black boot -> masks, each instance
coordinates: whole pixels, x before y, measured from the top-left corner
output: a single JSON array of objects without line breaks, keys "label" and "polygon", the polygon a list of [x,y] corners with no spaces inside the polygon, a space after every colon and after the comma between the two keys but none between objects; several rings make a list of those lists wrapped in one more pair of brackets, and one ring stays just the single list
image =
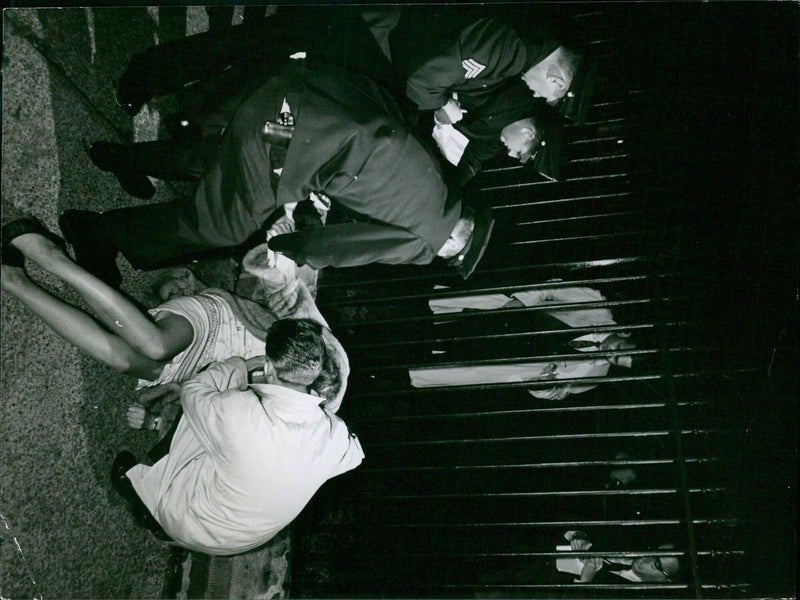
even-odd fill
[{"label": "black boot", "polygon": [[146,199],[152,198],[156,190],[146,175],[132,170],[129,146],[117,143],[100,141],[94,143],[89,147],[88,152],[91,161],[100,169],[111,173],[117,178],[122,188],[129,194],[137,198]]},{"label": "black boot", "polygon": [[68,209],[59,218],[59,225],[65,240],[72,245],[76,263],[112,287],[117,289],[123,280],[116,263],[117,250],[106,235],[106,227],[102,220],[102,214],[87,211]]},{"label": "black boot", "polygon": [[158,59],[157,51],[149,49],[132,57],[125,71],[118,82],[114,95],[117,103],[130,116],[135,116],[148,101],[156,95],[154,82],[157,71]]}]

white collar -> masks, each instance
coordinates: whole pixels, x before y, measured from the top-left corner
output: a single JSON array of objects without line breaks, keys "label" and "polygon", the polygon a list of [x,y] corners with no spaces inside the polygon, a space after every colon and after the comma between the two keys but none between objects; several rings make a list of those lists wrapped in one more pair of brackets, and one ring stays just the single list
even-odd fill
[{"label": "white collar", "polygon": [[307,412],[312,413],[321,410],[320,405],[324,399],[314,395],[298,391],[281,385],[262,383],[247,384],[262,403],[266,400],[269,405],[274,407],[279,410],[286,410],[290,412]]},{"label": "white collar", "polygon": [[626,569],[621,571],[611,570],[609,571],[627,580],[634,582],[642,582],[643,580],[630,569]]}]

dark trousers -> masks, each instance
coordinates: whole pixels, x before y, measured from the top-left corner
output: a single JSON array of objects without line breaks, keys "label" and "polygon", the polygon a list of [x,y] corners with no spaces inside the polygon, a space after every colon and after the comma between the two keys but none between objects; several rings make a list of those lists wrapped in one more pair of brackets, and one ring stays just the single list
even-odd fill
[{"label": "dark trousers", "polygon": [[[281,83],[262,85],[265,80],[256,78],[228,95],[220,95],[209,101],[199,134],[188,139],[131,144],[121,155],[121,167],[128,171],[170,180],[199,181],[193,192],[168,203],[153,204],[108,211],[97,216],[88,233],[96,240],[112,246],[124,255],[135,268],[147,270],[172,265],[211,251],[240,245],[262,227],[274,208],[273,151],[260,137],[260,128],[270,111],[278,108],[287,91]],[[210,84],[221,90],[226,89],[224,83],[241,76],[232,69]],[[259,167],[249,170],[239,168],[240,158]]]},{"label": "dark trousers", "polygon": [[150,270],[183,263],[190,259],[200,257],[215,249],[210,246],[190,241],[180,235],[181,228],[180,224],[194,209],[193,197],[182,197],[170,202],[151,204],[107,211],[96,216],[96,228],[91,232],[92,236],[109,244],[124,255],[134,268],[144,270]]},{"label": "dark trousers", "polygon": [[218,142],[215,138],[199,138],[187,140],[162,140],[130,144],[122,154],[122,160],[127,171],[151,176],[167,181],[196,181],[200,179],[213,158]]},{"label": "dark trousers", "polygon": [[182,417],[182,408],[180,408],[177,413],[171,426],[163,438],[146,453],[150,461],[154,463],[167,455],[179,423]]},{"label": "dark trousers", "polygon": [[[135,268],[147,270],[184,262],[187,257],[203,253],[211,249],[207,246],[190,242],[180,235],[181,223],[192,220],[195,209],[194,200],[190,195],[170,202],[144,205],[107,211],[97,215],[89,233],[97,242],[109,244],[124,255]],[[124,159],[128,170],[170,181],[197,181],[203,174],[214,141],[201,141],[197,143],[178,143],[170,141],[145,142],[129,145]]]},{"label": "dark trousers", "polygon": [[364,74],[392,89],[402,92],[402,84],[356,7],[300,7],[282,6],[275,15],[263,20],[254,20],[243,25],[218,29],[151,47],[132,58],[119,83],[120,97],[127,102],[132,96],[144,101],[155,96],[179,92],[192,83],[203,93],[204,83],[232,67],[256,70],[262,67],[272,68],[289,60],[291,53],[305,51],[309,59]]},{"label": "dark trousers", "polygon": [[[147,98],[177,91],[185,114],[200,125],[199,138],[213,140],[235,115],[242,99],[247,97],[266,72],[274,71],[293,51],[306,50],[311,64],[315,61],[359,72],[399,89],[391,66],[355,7],[327,7],[282,7],[277,14],[258,24],[225,28],[152,47],[132,59],[120,82],[120,90],[134,90]],[[256,215],[258,223],[251,223],[239,206],[215,206],[208,200],[186,197],[167,204],[149,205],[105,212],[100,218],[102,235],[138,269],[150,269],[169,265],[206,251],[242,243],[263,224],[263,214]],[[187,179],[202,174],[214,152],[229,162],[239,147],[224,150],[183,146],[169,147],[167,143],[134,144],[130,164],[132,170],[164,179]],[[224,200],[228,190],[219,190]],[[224,222],[221,216],[230,216],[230,222]],[[406,262],[404,256],[394,262]]]},{"label": "dark trousers", "polygon": [[[129,511],[137,523],[141,526],[152,531],[157,538],[163,541],[174,541],[157,522],[150,511],[138,495],[127,477],[122,483],[122,489],[117,489],[128,505]],[[161,459],[168,453],[175,433],[182,416],[180,408],[167,434],[154,446],[147,453],[148,459],[154,463]]]}]

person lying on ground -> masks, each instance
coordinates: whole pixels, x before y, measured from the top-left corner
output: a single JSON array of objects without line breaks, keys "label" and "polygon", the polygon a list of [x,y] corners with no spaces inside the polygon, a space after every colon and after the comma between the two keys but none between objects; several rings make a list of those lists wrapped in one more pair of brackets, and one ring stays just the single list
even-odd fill
[{"label": "person lying on ground", "polygon": [[[260,546],[288,524],[326,480],[356,467],[364,457],[359,441],[335,414],[341,401],[349,368],[344,351],[326,327],[302,283],[283,281],[273,307],[292,307],[294,314],[317,315],[317,319],[278,319],[274,313],[254,303],[243,302],[220,290],[174,299],[146,314],[126,297],[77,265],[64,251],[65,244],[36,221],[22,218],[3,227],[0,285],[61,336],[102,363],[151,384],[187,381],[181,392],[182,411],[168,453],[151,467],[139,463],[129,452],[119,453],[112,467],[112,485],[122,495],[137,523],[151,530],[160,539],[173,541],[187,548],[213,554],[233,554]],[[73,288],[96,314],[97,319],[45,291],[29,278],[24,268],[29,259]],[[248,386],[248,371],[263,368],[266,383]],[[338,376],[339,384],[331,385],[331,370]],[[312,392],[319,383],[325,396]]]}]

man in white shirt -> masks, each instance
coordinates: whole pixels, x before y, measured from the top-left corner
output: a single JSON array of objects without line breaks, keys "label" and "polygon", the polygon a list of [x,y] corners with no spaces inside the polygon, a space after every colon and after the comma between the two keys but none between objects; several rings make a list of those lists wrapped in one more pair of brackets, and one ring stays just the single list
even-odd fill
[{"label": "man in white shirt", "polygon": [[[529,390],[532,396],[549,400],[561,400],[572,394],[582,393],[597,387],[594,383],[583,385],[576,382],[554,383],[560,379],[574,380],[605,377],[611,364],[630,367],[631,358],[623,354],[613,354],[606,357],[581,357],[579,352],[619,352],[634,348],[634,344],[627,340],[627,333],[585,333],[573,339],[568,345],[575,350],[575,358],[562,358],[529,362],[508,361],[502,363],[420,367],[409,369],[411,385],[418,388],[483,384],[553,381],[553,387],[535,387]],[[428,302],[434,314],[454,313],[464,310],[490,310],[554,305],[553,309],[544,310],[545,314],[571,328],[581,328],[616,325],[610,310],[603,307],[580,308],[579,304],[602,302],[606,298],[598,291],[587,287],[569,286],[553,287],[517,291],[510,297],[504,294],[467,295],[434,299]],[[444,353],[437,353],[443,359]]]},{"label": "man in white shirt", "polygon": [[183,385],[181,403],[184,412],[167,455],[150,467],[142,464],[133,465],[124,473],[146,508],[171,539],[188,549],[214,555],[236,554],[261,546],[292,521],[326,480],[357,467],[365,457],[359,441],[342,420],[321,405],[321,398],[309,393],[309,386],[322,374],[325,352],[321,326],[309,319],[284,319],[275,322],[268,332],[264,365],[265,383],[248,383],[248,366],[256,365],[237,356],[214,364]]}]

